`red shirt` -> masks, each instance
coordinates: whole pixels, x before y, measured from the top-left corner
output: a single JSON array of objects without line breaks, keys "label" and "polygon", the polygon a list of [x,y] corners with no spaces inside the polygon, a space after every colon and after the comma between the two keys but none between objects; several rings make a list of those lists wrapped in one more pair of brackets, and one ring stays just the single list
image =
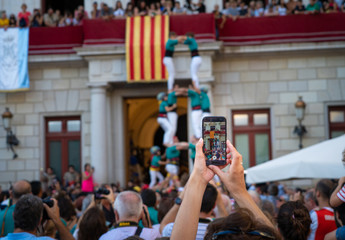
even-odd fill
[{"label": "red shirt", "polygon": [[31,13],[27,11],[25,13],[21,12],[18,13],[18,22],[19,22],[21,18],[25,18],[24,19],[28,27],[29,22],[29,18],[31,15]]},{"label": "red shirt", "polygon": [[326,234],[333,231],[337,229],[335,222],[333,209],[329,208],[323,208],[323,209],[315,211],[317,215],[317,228],[315,234],[315,240],[323,240]]}]

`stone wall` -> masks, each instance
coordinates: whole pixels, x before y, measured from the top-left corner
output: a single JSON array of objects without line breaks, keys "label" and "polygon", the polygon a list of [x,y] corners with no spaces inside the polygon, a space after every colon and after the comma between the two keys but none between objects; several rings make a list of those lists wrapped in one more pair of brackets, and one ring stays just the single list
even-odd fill
[{"label": "stone wall", "polygon": [[305,118],[303,122],[308,132],[303,139],[303,145],[306,147],[328,138],[327,106],[340,104],[345,105],[345,56],[334,51],[327,53],[311,53],[307,54],[293,53],[280,56],[276,53],[261,56],[255,55],[240,56],[216,59],[213,63],[213,69],[215,80],[213,91],[213,100],[215,114],[226,115],[231,120],[231,109],[269,108],[271,110],[273,157],[277,157],[298,149],[298,137],[293,134],[294,127],[297,123],[294,106],[298,96],[302,96],[307,105]]},{"label": "stone wall", "polygon": [[13,93],[0,93],[0,109],[1,115],[4,111],[5,107],[9,107],[14,116],[12,125],[14,132],[20,141],[20,145],[15,148],[19,157],[12,161],[12,152],[6,149],[6,133],[2,126],[2,121],[0,127],[0,183],[5,190],[9,187],[8,183],[23,179],[32,180],[39,179],[39,169],[45,166],[44,143],[44,116],[57,116],[80,115],[82,123],[82,161],[90,162],[90,92],[87,86],[88,78],[88,68],[84,66],[74,67],[65,66],[61,67],[52,67],[49,65],[44,67],[36,65],[35,66],[29,65],[30,87],[29,91]]}]

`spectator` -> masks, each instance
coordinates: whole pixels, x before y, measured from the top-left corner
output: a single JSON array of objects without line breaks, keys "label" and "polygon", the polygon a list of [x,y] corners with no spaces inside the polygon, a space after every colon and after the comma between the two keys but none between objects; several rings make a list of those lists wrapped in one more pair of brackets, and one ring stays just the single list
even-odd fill
[{"label": "spectator", "polygon": [[304,197],[304,202],[306,203],[304,203],[309,212],[313,211],[313,210],[317,209],[316,199],[313,191],[309,190],[310,191],[307,191]]},{"label": "spectator", "polygon": [[[157,230],[149,228],[151,227],[147,210],[143,205],[140,195],[132,191],[124,191],[117,196],[114,205],[117,223],[114,229],[104,234],[100,238],[100,240],[108,240],[124,239],[127,237],[135,235],[140,236],[145,239],[154,239],[161,236]],[[138,223],[140,219],[143,221],[144,228],[138,227]]]},{"label": "spectator", "polygon": [[144,204],[147,206],[150,217],[150,218],[152,225],[158,224],[158,211],[156,210],[157,200],[156,195],[154,191],[150,189],[145,189],[147,190],[142,191],[141,196],[143,203]]},{"label": "spectator", "polygon": [[91,165],[88,163],[87,162],[84,166],[84,173],[82,175],[82,183],[81,190],[84,192],[90,193],[94,191],[94,185],[93,178],[94,168],[91,168]]},{"label": "spectator", "polygon": [[311,221],[310,216],[307,209],[301,201],[289,201],[281,206],[280,210],[279,210],[277,222],[278,222],[278,228],[281,234],[285,240],[293,239],[294,240],[306,240],[309,234]]},{"label": "spectator", "polygon": [[337,3],[333,0],[330,0],[328,1],[329,5],[330,12],[334,12],[335,13],[339,11],[339,7]]},{"label": "spectator", "polygon": [[57,180],[55,175],[54,172],[53,168],[49,167],[48,167],[45,173],[42,168],[40,172],[41,176],[41,180],[44,192],[50,189],[54,188],[54,185]]},{"label": "spectator", "polygon": [[11,14],[9,20],[9,26],[12,27],[16,27],[17,26],[17,22],[16,18],[14,14]]},{"label": "spectator", "polygon": [[9,26],[9,19],[7,18],[6,11],[4,11],[1,13],[0,24],[0,28],[7,27]]},{"label": "spectator", "polygon": [[[45,26],[50,27],[56,27],[58,22],[57,23],[57,18],[55,14],[54,15],[54,10],[51,8],[50,7],[45,15],[44,13],[44,22]],[[52,183],[48,182],[48,186],[51,186],[51,184]],[[47,172],[49,175],[48,170],[48,169],[52,170],[53,169],[49,168],[48,167]]]},{"label": "spectator", "polygon": [[125,16],[130,17],[134,16],[133,15],[133,4],[130,2],[128,2],[126,8],[125,12]]},{"label": "spectator", "polygon": [[219,5],[217,4],[215,4],[214,7],[214,9],[212,13],[214,14],[215,21],[216,20],[221,19],[222,15],[222,13],[219,9]]},{"label": "spectator", "polygon": [[230,3],[229,9],[228,7],[226,10],[226,14],[225,14],[222,16],[233,17],[231,18],[235,21],[239,15],[239,12],[237,8],[236,2],[235,0],[231,0]]},{"label": "spectator", "polygon": [[199,13],[205,13],[206,11],[206,6],[204,4],[204,0],[198,0],[200,1],[196,4],[192,4],[197,8],[195,10]]},{"label": "spectator", "polygon": [[41,198],[42,198],[43,194],[42,187],[42,185],[40,181],[31,181],[30,186],[31,184],[31,190],[33,195],[38,197]]},{"label": "spectator", "polygon": [[273,4],[269,4],[267,9],[265,11],[264,16],[275,16],[279,15],[277,11],[276,10],[275,6]]},{"label": "spectator", "polygon": [[149,16],[153,16],[160,15],[161,13],[159,7],[158,9],[155,3],[151,3],[150,6],[149,11],[148,9],[148,14]]},{"label": "spectator", "polygon": [[148,14],[147,8],[146,1],[142,0],[139,2],[139,14],[140,16],[144,16]]},{"label": "spectator", "polygon": [[0,226],[3,226],[1,231],[1,236],[7,236],[7,234],[12,233],[15,229],[15,223],[13,218],[13,214],[15,210],[16,204],[20,198],[22,196],[26,194],[31,193],[31,186],[29,182],[23,180],[16,182],[13,186],[13,190],[11,198],[12,198],[12,203],[13,205],[7,207],[7,208],[0,211]]},{"label": "spectator", "polygon": [[15,228],[14,233],[9,233],[7,237],[3,238],[3,240],[18,239],[28,239],[32,240],[36,239],[49,240],[53,239],[49,237],[35,237],[36,233],[42,218],[43,208],[45,208],[45,210],[59,232],[61,239],[68,240],[74,240],[73,236],[67,230],[62,223],[59,217],[59,208],[55,199],[53,200],[54,204],[52,208],[50,208],[45,204],[43,204],[41,199],[32,195],[28,194],[21,197],[18,201],[14,209],[13,215],[14,223]]},{"label": "spectator", "polygon": [[316,239],[314,240],[324,239],[324,237],[327,233],[331,232],[336,229],[336,225],[334,219],[334,215],[333,211],[330,207],[329,201],[332,193],[333,185],[332,181],[325,179],[318,181],[315,190],[315,195],[319,206],[319,210],[316,210],[311,213],[311,219],[313,223],[311,227],[311,232],[308,239]]},{"label": "spectator", "polygon": [[103,3],[103,5],[101,9],[101,17],[104,19],[111,19],[113,15],[113,11],[112,8],[110,8],[107,4]]},{"label": "spectator", "polygon": [[64,174],[63,181],[64,181],[63,185],[66,187],[71,186],[75,186],[80,180],[80,175],[79,173],[75,171],[75,169],[74,165],[69,165],[68,167],[68,171]]},{"label": "spectator", "polygon": [[77,233],[77,238],[74,239],[79,240],[77,239],[82,240],[86,239],[91,240],[98,240],[101,236],[107,232],[107,228],[105,224],[106,220],[104,214],[97,206],[93,206],[86,211],[82,217],[79,224],[79,229]]},{"label": "spectator", "polygon": [[238,9],[239,15],[239,16],[244,17],[248,15],[248,10],[247,6],[246,6],[244,1],[241,1]]},{"label": "spectator", "polygon": [[58,203],[60,215],[60,218],[63,224],[67,227],[71,234],[73,234],[77,226],[76,227],[77,219],[76,212],[72,202],[68,195],[62,192],[60,192],[56,197],[56,199]]},{"label": "spectator", "polygon": [[297,0],[296,5],[296,6],[293,13],[296,14],[301,14],[302,12],[302,15],[305,11],[306,10],[304,4],[303,6],[302,0]]},{"label": "spectator", "polygon": [[306,8],[306,12],[309,14],[313,14],[320,13],[320,6],[316,1],[318,0],[309,0],[309,3],[307,7]]},{"label": "spectator", "polygon": [[[65,25],[68,26],[78,25],[78,24],[77,20],[73,18],[73,14],[69,11],[67,11],[65,19]],[[78,173],[79,177],[79,181],[80,180],[80,176]],[[64,182],[65,180],[65,175],[64,177]]]},{"label": "spectator", "polygon": [[118,0],[116,3],[114,13],[113,13],[115,17],[123,17],[125,14],[125,12],[122,6],[122,2]]},{"label": "spectator", "polygon": [[21,7],[22,11],[18,13],[18,23],[19,27],[26,27],[30,26],[30,18],[31,14],[28,10],[27,12],[27,6],[25,3],[21,5]]},{"label": "spectator", "polygon": [[141,16],[140,13],[140,11],[138,7],[136,5],[133,10],[133,16]]},{"label": "spectator", "polygon": [[95,0],[95,2],[93,2],[91,14],[91,18],[93,19],[96,19],[101,17],[101,12],[98,8],[98,4]]},{"label": "spectator", "polygon": [[181,6],[179,1],[176,1],[175,4],[173,11],[173,14],[176,15],[181,15],[186,14],[186,10],[182,7]]},{"label": "spectator", "polygon": [[255,15],[256,5],[255,1],[251,0],[253,1],[250,1],[248,11],[248,17],[254,17]]},{"label": "spectator", "polygon": [[33,14],[33,18],[31,23],[31,27],[39,27],[43,26],[43,18],[42,14],[41,14],[39,9],[34,9]]},{"label": "spectator", "polygon": [[296,8],[297,2],[298,1],[290,0],[289,0],[287,4],[286,5],[287,10],[287,14],[293,14],[294,9]]},{"label": "spectator", "polygon": [[261,1],[257,1],[256,4],[254,14],[255,17],[260,17],[264,15],[263,2]]},{"label": "spectator", "polygon": [[81,15],[83,16],[83,19],[88,19],[88,13],[84,10],[84,6],[80,5],[79,5],[77,9],[76,11],[75,9],[74,16],[76,18]]},{"label": "spectator", "polygon": [[284,0],[280,0],[280,3],[277,10],[279,15],[282,16],[283,16],[287,15],[287,11],[286,6]]},{"label": "spectator", "polygon": [[159,8],[162,13],[165,11],[166,5],[166,1],[165,0],[161,0],[161,1],[156,3],[158,10]]}]

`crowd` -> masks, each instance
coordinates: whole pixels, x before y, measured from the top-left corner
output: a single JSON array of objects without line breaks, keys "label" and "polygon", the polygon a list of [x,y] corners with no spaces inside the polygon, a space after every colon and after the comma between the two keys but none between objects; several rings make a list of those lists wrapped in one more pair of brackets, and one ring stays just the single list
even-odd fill
[{"label": "crowd", "polygon": [[[114,7],[102,2],[99,6],[97,2],[93,3],[91,12],[86,12],[81,4],[74,12],[68,11],[62,12],[57,9],[48,8],[47,12],[43,14],[40,9],[34,9],[32,13],[27,10],[27,4],[22,4],[20,12],[16,15],[12,14],[8,17],[5,10],[1,12],[0,27],[40,27],[44,26],[49,27],[57,27],[81,25],[84,19],[103,19],[107,20],[115,18],[122,18],[136,16],[144,16],[196,14],[206,12],[206,7],[203,0],[200,0],[196,3],[189,1],[183,7],[179,1],[162,0],[160,1],[150,1],[149,5],[146,0],[140,0],[135,6],[131,1],[124,7],[121,1],[117,1]],[[273,16],[295,14],[324,13],[341,12],[345,12],[345,1],[341,0],[310,0],[310,3],[306,6],[303,5],[302,0],[269,0],[267,6],[262,0],[251,0],[248,5],[246,0],[230,0],[225,2],[223,11],[219,6],[215,4],[213,12],[216,19],[224,19],[220,27],[224,26],[224,22],[228,16],[234,20],[240,17],[250,17]]]},{"label": "crowd", "polygon": [[[106,184],[99,186],[93,182],[94,169],[87,163],[81,176],[71,165],[65,174],[62,181],[58,181],[51,167],[41,174],[41,181],[17,181],[9,190],[1,192],[1,201],[0,222],[2,239],[57,239],[68,240],[77,239],[81,240],[134,239],[271,239],[344,239],[345,205],[345,177],[339,179],[338,184],[326,179],[320,180],[314,188],[305,190],[288,188],[276,182],[246,186],[241,156],[228,140],[227,143],[227,164],[231,165],[225,172],[218,166],[206,166],[202,138],[196,144],[195,162],[191,176],[185,174],[178,180],[171,176],[165,177],[160,183],[149,186],[145,183],[137,184],[130,182],[123,188],[118,184]],[[216,175],[220,179],[218,183],[213,180]],[[154,156],[160,156],[155,149]]]}]

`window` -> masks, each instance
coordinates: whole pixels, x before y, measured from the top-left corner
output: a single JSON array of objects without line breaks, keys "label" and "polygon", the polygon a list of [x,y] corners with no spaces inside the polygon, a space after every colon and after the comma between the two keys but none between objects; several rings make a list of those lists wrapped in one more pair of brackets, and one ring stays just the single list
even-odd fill
[{"label": "window", "polygon": [[45,120],[46,146],[46,167],[52,167],[54,171],[59,180],[62,180],[63,175],[68,169],[68,165],[74,165],[75,169],[80,173],[81,165],[81,139],[80,135],[81,129],[81,123],[79,115],[74,117],[47,117]]},{"label": "window", "polygon": [[329,138],[334,138],[342,135],[345,134],[345,106],[330,106],[328,110],[329,131]]},{"label": "window", "polygon": [[252,166],[268,161],[271,157],[271,142],[270,119],[270,113],[269,109],[261,109],[259,110],[236,110],[232,111],[232,117],[233,141],[236,148],[242,155],[243,159],[243,165],[245,169]]}]

